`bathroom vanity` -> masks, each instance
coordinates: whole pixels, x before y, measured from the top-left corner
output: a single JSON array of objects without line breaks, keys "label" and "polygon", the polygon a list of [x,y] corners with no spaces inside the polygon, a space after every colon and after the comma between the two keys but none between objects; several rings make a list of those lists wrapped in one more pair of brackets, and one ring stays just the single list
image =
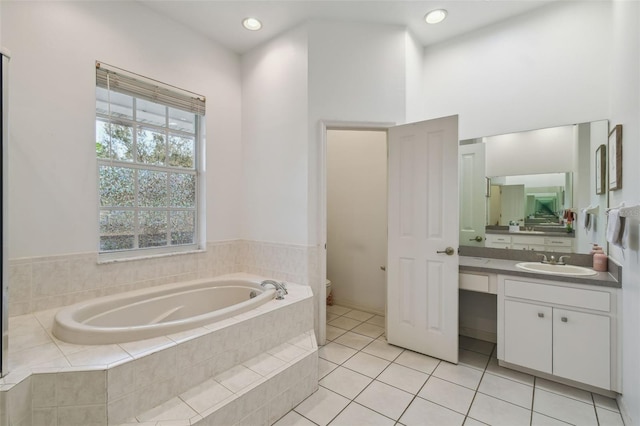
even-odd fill
[{"label": "bathroom vanity", "polygon": [[497,356],[500,365],[583,388],[598,391],[621,392],[621,368],[619,332],[620,283],[610,273],[598,273],[592,276],[560,276],[527,272],[515,267],[518,261],[460,256],[460,290],[496,295]]},{"label": "bathroom vanity", "polygon": [[491,233],[487,231],[486,236],[485,247],[490,248],[495,248],[555,252],[560,251],[569,253],[573,252],[573,235],[564,235],[557,232],[552,232],[546,233],[538,232],[534,233],[522,232],[509,233],[505,232],[499,233],[500,232]]}]

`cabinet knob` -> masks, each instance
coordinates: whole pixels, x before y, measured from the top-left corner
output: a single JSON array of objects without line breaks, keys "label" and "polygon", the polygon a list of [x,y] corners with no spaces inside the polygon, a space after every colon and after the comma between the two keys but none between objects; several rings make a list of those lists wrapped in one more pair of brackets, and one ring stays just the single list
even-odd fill
[{"label": "cabinet knob", "polygon": [[567,321],[568,323],[568,318],[566,317],[561,317],[561,321],[566,323]]},{"label": "cabinet knob", "polygon": [[544,318],[544,313],[540,312],[538,314],[539,319],[540,318]]}]

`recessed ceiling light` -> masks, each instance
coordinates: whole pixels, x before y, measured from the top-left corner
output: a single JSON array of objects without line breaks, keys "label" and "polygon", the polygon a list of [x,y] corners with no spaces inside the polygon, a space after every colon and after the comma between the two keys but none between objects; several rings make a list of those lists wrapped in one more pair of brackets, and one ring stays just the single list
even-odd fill
[{"label": "recessed ceiling light", "polygon": [[250,17],[246,17],[242,22],[242,24],[247,30],[254,31],[260,30],[262,26],[262,24],[258,19]]},{"label": "recessed ceiling light", "polygon": [[425,15],[425,21],[430,24],[436,24],[442,22],[447,16],[447,11],[444,9],[438,9],[431,11]]}]

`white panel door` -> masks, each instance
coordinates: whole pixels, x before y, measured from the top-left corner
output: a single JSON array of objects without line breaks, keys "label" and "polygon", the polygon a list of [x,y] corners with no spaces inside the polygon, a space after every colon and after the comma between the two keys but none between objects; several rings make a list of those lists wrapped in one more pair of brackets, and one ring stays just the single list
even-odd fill
[{"label": "white panel door", "polygon": [[[439,119],[404,125],[390,128],[388,141],[389,157],[388,215],[387,312],[387,339],[389,343],[452,362],[458,363],[458,259],[457,252],[458,240],[458,119],[456,115]],[[444,252],[448,247],[450,254]]]},{"label": "white panel door", "polygon": [[501,208],[500,225],[507,226],[510,221],[517,221],[522,225],[524,225],[524,215],[525,193],[525,189],[524,185],[505,185],[501,187]]},{"label": "white panel door", "polygon": [[460,245],[483,247],[484,243],[487,207],[486,209],[486,201],[485,154],[485,143],[476,143],[459,146],[460,168],[460,186],[459,190],[460,196]]}]

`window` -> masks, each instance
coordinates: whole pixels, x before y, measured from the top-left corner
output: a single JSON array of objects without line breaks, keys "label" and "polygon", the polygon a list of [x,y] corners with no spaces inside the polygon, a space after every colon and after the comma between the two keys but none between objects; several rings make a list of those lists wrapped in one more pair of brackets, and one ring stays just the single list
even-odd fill
[{"label": "window", "polygon": [[146,250],[145,254],[163,253],[190,250],[198,247],[199,224],[198,195],[200,188],[199,152],[202,144],[204,105],[204,98],[124,71],[96,63],[96,153],[98,169],[99,227],[99,250],[100,254],[119,253],[129,256],[131,250]]}]

